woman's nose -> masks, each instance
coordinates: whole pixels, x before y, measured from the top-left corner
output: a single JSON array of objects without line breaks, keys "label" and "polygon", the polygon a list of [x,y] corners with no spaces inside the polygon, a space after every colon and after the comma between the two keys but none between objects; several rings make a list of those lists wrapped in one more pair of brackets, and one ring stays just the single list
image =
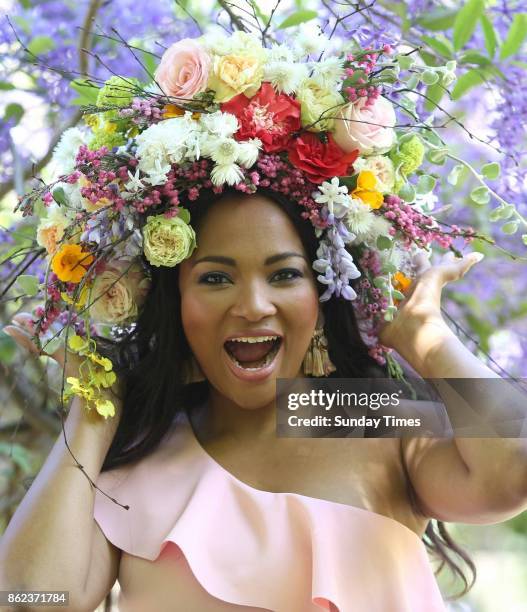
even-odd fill
[{"label": "woman's nose", "polygon": [[256,321],[276,313],[276,307],[271,298],[271,292],[268,287],[262,286],[262,283],[256,282],[254,283],[248,283],[238,291],[235,301],[231,309],[231,313],[235,316],[243,317],[247,319]]}]

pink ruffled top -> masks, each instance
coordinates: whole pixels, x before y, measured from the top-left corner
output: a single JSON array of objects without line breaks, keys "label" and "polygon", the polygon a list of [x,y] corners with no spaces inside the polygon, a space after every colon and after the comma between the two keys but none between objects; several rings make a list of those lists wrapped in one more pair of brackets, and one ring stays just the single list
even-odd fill
[{"label": "pink ruffled top", "polygon": [[[185,610],[235,611],[246,605],[248,612],[313,612],[324,610],[335,612],[436,612],[446,611],[424,544],[417,534],[395,519],[361,508],[293,493],[276,493],[259,490],[240,481],[214,460],[200,444],[185,413],[180,413],[156,450],[138,462],[102,473],[97,480],[98,487],[130,509],[124,509],[96,490],[94,517],[108,540],[124,552],[157,563],[168,555],[174,560],[174,571],[179,573],[177,582],[182,601],[189,601],[198,588],[208,605],[186,606]],[[188,594],[184,593],[181,584],[188,586]]]}]

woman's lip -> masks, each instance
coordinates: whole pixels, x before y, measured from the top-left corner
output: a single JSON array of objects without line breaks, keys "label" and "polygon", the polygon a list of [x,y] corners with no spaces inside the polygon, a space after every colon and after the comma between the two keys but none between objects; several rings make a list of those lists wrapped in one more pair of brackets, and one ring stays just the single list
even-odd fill
[{"label": "woman's lip", "polygon": [[234,375],[241,380],[249,382],[258,382],[268,378],[274,369],[279,355],[282,349],[283,342],[281,342],[278,350],[271,363],[267,366],[257,371],[250,371],[237,367],[235,363],[231,360],[226,351],[224,346],[222,352],[229,368]]}]

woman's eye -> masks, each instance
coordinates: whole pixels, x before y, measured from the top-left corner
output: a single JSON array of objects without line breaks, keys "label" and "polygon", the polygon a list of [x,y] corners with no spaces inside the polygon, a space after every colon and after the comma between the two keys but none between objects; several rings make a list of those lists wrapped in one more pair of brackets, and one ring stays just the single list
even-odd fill
[{"label": "woman's eye", "polygon": [[[221,279],[225,279],[228,280],[226,276],[224,274],[218,273],[210,273],[203,275],[199,280],[200,283],[209,284],[209,285],[214,284],[222,284]],[[212,281],[207,280],[211,278],[214,279],[220,279],[219,281],[216,280]]]},{"label": "woman's eye", "polygon": [[299,270],[293,269],[287,269],[276,272],[278,273],[274,276],[275,280],[279,276],[278,280],[292,280],[296,278],[302,277],[304,275]]}]

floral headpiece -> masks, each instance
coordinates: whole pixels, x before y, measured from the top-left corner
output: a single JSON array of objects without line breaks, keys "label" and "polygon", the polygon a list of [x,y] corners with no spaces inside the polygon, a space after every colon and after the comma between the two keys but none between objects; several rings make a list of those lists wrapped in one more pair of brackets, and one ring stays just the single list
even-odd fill
[{"label": "floral headpiece", "polygon": [[[403,56],[394,57],[391,47],[361,49],[353,42],[350,49],[329,56],[330,40],[310,24],[302,26],[293,44],[273,44],[267,49],[254,34],[238,31],[231,35],[211,33],[196,39],[181,39],[165,51],[151,84],[145,88],[135,79],[115,75],[98,91],[94,104],[83,109],[88,127],[67,129],[53,155],[58,179],[21,198],[18,207],[27,215],[41,199],[47,208],[47,217],[40,222],[36,238],[48,255],[48,269],[44,285],[45,305],[37,308],[36,333],[45,334],[56,320],[74,322],[75,335],[69,337],[69,347],[86,358],[79,378],[70,378],[67,394],[76,393],[105,417],[113,415],[114,406],[99,393],[115,381],[111,360],[98,355],[92,335],[94,322],[118,326],[134,323],[149,287],[148,271],[140,264],[145,258],[151,266],[173,267],[191,255],[197,244],[190,213],[180,202],[196,200],[204,189],[220,194],[227,185],[249,195],[264,187],[284,194],[299,205],[299,214],[313,224],[320,244],[312,266],[325,289],[319,300],[339,299],[352,300],[370,355],[384,365],[391,351],[378,343],[377,332],[383,321],[392,319],[415,272],[417,255],[430,253],[431,242],[455,251],[453,240],[459,236],[469,241],[476,235],[471,228],[446,227],[430,216],[426,194],[432,190],[434,179],[420,170],[426,152],[439,157],[443,152],[413,132],[397,129],[394,104],[383,94],[383,84],[403,69]],[[437,79],[454,79],[453,66],[437,68]],[[408,178],[416,173],[420,180],[413,187]]]}]

